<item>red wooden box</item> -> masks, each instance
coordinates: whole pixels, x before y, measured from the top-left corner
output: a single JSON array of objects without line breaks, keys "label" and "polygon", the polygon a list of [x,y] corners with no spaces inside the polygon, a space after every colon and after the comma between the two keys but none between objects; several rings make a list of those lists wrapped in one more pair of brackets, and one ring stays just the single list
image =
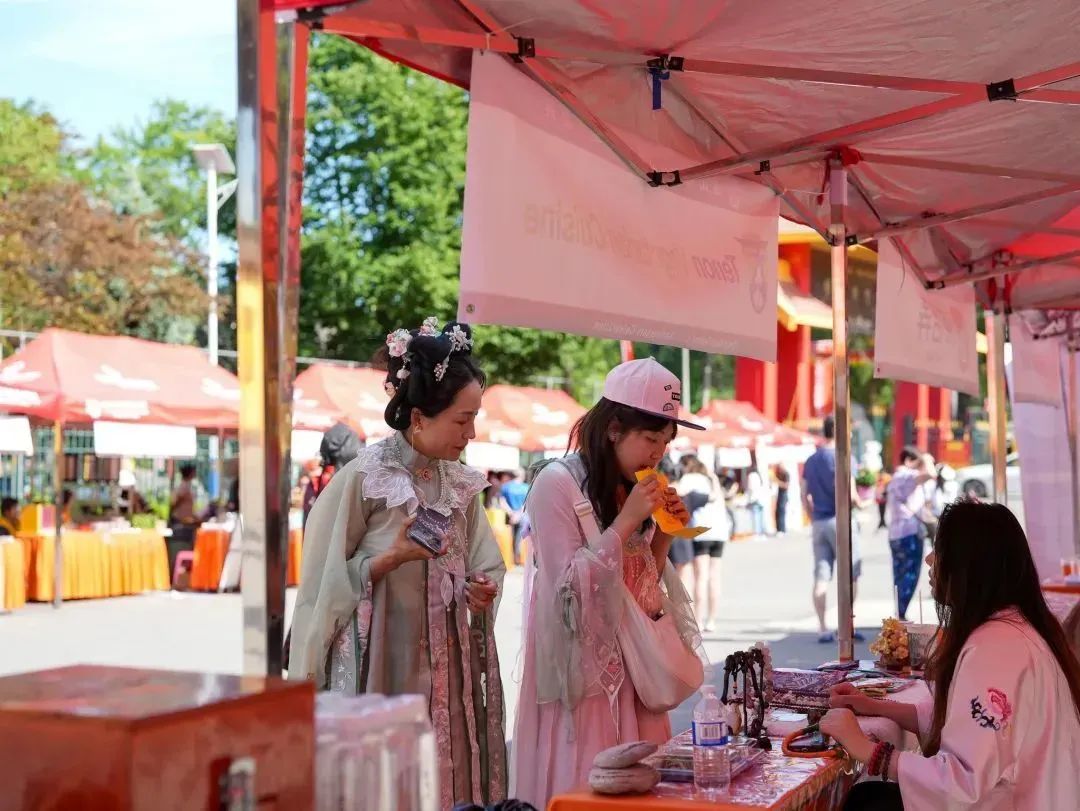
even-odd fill
[{"label": "red wooden box", "polygon": [[314,692],[311,683],[288,683],[282,680],[93,666],[78,666],[0,678],[0,811],[161,811],[220,808],[220,781],[235,758],[252,758],[255,763],[254,783],[257,808],[302,811],[313,808]]}]

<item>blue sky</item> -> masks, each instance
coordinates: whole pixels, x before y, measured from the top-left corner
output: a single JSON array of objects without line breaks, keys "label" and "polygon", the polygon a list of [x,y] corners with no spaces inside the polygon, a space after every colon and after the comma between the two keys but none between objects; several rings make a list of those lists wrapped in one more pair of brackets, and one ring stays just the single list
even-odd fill
[{"label": "blue sky", "polygon": [[21,101],[32,99],[43,105],[71,130],[89,139],[146,119],[154,99],[170,97],[234,113],[236,100],[235,31],[235,0],[0,0],[0,96]]}]

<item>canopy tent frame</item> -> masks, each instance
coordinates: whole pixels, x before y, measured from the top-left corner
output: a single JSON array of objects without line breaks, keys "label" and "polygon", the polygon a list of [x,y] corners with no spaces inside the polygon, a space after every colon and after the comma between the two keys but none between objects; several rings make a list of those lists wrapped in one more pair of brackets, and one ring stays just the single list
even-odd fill
[{"label": "canopy tent frame", "polygon": [[[348,37],[381,52],[377,41],[388,40],[502,53],[517,62],[596,134],[633,173],[655,186],[675,185],[720,174],[746,174],[771,187],[803,221],[832,244],[835,398],[837,433],[837,494],[848,492],[851,477],[847,364],[847,303],[846,278],[848,245],[886,237],[895,244],[923,286],[934,288],[981,281],[1064,260],[1061,255],[1004,261],[1001,249],[990,254],[991,272],[984,272],[944,248],[943,269],[927,271],[901,237],[968,220],[1080,191],[1076,175],[945,161],[908,164],[914,168],[1048,182],[1059,185],[981,205],[892,223],[882,217],[872,195],[838,153],[853,138],[889,131],[974,105],[1004,101],[1071,106],[1080,105],[1080,92],[1048,87],[1080,75],[1080,61],[990,84],[685,58],[664,54],[569,48],[513,34],[471,0],[454,0],[449,4],[468,13],[483,31],[472,32],[368,19],[348,14],[357,4],[306,9],[292,0],[273,2],[238,0],[239,74],[238,207],[241,368],[241,464],[245,519],[245,669],[252,674],[280,673],[284,604],[285,505],[288,491],[288,440],[292,405],[290,369],[294,363],[297,308],[299,208],[303,153],[303,105],[309,30],[319,30]],[[667,85],[736,154],[674,170],[656,170],[572,91],[546,60],[584,59],[595,63],[671,71],[922,92],[944,96],[762,148],[748,149],[736,135],[703,112],[685,86]],[[992,300],[977,286],[986,306],[990,362],[995,371],[988,383],[994,414],[995,487],[1004,501],[1004,335],[1007,301]],[[773,175],[776,168],[829,158],[831,212],[826,225]],[[850,504],[838,498],[838,558],[842,572],[838,604],[841,659],[853,656]],[[878,222],[879,229],[861,238],[850,230],[849,185]],[[869,153],[855,161],[900,166],[903,159]]]}]

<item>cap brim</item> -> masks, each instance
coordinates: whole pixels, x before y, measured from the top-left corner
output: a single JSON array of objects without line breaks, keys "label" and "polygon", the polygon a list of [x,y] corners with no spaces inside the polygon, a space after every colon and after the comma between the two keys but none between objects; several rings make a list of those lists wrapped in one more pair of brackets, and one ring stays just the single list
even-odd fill
[{"label": "cap brim", "polygon": [[702,431],[706,430],[706,426],[694,423],[689,421],[671,417],[670,415],[656,412],[631,406],[635,410],[641,413],[667,420],[683,427],[694,430]]}]

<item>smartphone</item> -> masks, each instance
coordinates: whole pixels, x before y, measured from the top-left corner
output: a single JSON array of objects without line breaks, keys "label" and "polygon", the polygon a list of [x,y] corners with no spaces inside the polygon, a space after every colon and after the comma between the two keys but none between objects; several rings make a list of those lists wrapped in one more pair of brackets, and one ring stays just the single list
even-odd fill
[{"label": "smartphone", "polygon": [[420,506],[416,514],[414,522],[408,530],[407,537],[433,554],[437,556],[441,554],[444,540],[450,529],[451,518],[425,506]]},{"label": "smartphone", "polygon": [[824,735],[820,732],[815,732],[805,737],[797,739],[791,742],[788,747],[792,752],[809,753],[822,752],[828,749],[829,745]]}]

